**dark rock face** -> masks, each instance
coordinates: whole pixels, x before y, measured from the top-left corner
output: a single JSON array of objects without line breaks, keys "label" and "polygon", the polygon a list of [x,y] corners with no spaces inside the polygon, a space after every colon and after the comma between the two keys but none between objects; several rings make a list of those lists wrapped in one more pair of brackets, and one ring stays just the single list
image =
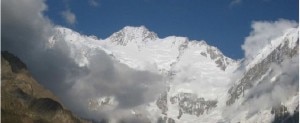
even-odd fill
[{"label": "dark rock face", "polygon": [[157,121],[157,123],[167,123],[167,117],[159,117]]},{"label": "dark rock face", "polygon": [[[212,109],[216,107],[218,102],[215,100],[205,100],[205,99],[200,97],[199,99],[196,94],[188,93],[180,93],[175,96],[171,97],[170,98],[170,103],[173,105],[178,105],[179,109],[179,113],[177,117],[177,119],[179,119],[183,116],[181,115],[187,114],[199,116],[202,115]],[[156,103],[158,107],[162,112],[162,114],[167,115],[168,107],[168,101],[167,92],[166,92],[162,94],[156,102]],[[166,115],[163,119],[163,117],[160,117],[158,120],[159,123],[171,123],[175,122],[175,120],[171,118],[170,120]]]},{"label": "dark rock face", "polygon": [[176,123],[174,119],[166,117],[159,117],[157,121],[157,123]]},{"label": "dark rock face", "polygon": [[178,104],[179,108],[180,106],[179,112],[178,119],[185,113],[187,114],[199,116],[213,108],[215,108],[217,105],[217,101],[215,100],[206,100],[203,98],[198,98],[196,94],[188,93],[181,93],[176,96],[170,98],[171,105],[172,104]]},{"label": "dark rock face", "polygon": [[[228,59],[223,56],[224,55],[219,52],[218,51],[217,49],[213,47],[209,47],[208,49],[207,47],[207,52],[212,60],[215,60],[215,62],[220,69],[224,71],[227,67],[228,61]],[[203,55],[202,53],[200,54],[206,57],[207,55],[204,53]]]},{"label": "dark rock face", "polygon": [[175,120],[171,118],[168,118],[168,123],[175,123]]},{"label": "dark rock face", "polygon": [[[136,38],[137,38],[137,35],[141,36],[142,37],[142,41],[146,42],[148,40],[154,40],[158,38],[156,33],[152,32],[149,31],[149,30],[142,26],[143,27],[126,27],[121,30],[120,31],[115,33],[109,37],[111,41],[112,41],[117,44],[120,45],[126,46],[128,42],[130,42]],[[138,30],[141,32],[138,32],[138,33],[142,33],[141,34],[137,34],[137,33],[137,32],[132,32],[130,32],[134,30]]]},{"label": "dark rock face", "polygon": [[39,114],[45,115],[49,115],[54,116],[56,112],[64,110],[63,109],[63,108],[58,102],[53,100],[54,99],[46,98],[38,98],[40,99],[36,99],[32,101],[31,102],[29,106],[30,109]]},{"label": "dark rock face", "polygon": [[22,101],[27,104],[29,104],[32,99],[33,101],[33,98],[29,95],[27,93],[23,92],[23,90],[19,88],[16,88],[12,93],[14,96]]},{"label": "dark rock face", "polygon": [[199,53],[203,56],[207,57],[207,54],[203,52]]},{"label": "dark rock face", "polygon": [[166,114],[167,110],[168,112],[167,100],[168,102],[167,95],[167,91],[163,93],[162,93],[158,99],[157,98],[156,104],[158,108],[162,111],[162,114]]},{"label": "dark rock face", "polygon": [[27,70],[25,64],[18,58],[11,54],[7,52],[2,52],[1,63],[1,72],[2,70],[1,79],[1,112],[2,116],[1,118],[1,122],[6,123],[51,123],[55,122],[66,123],[83,123],[88,121],[79,119],[75,116],[69,111],[63,108],[63,107],[58,100],[51,92],[44,88],[35,81]]},{"label": "dark rock face", "polygon": [[217,59],[215,62],[217,65],[217,67],[222,68],[220,69],[224,71],[226,69],[226,65],[222,62],[222,58]]},{"label": "dark rock face", "polygon": [[258,81],[263,75],[265,75],[270,68],[271,64],[274,63],[280,64],[286,57],[290,58],[296,56],[294,55],[298,55],[298,45],[292,49],[289,48],[289,41],[287,40],[285,40],[283,45],[278,46],[275,50],[270,53],[266,58],[259,63],[254,66],[247,71],[244,75],[239,81],[238,84],[235,85],[230,88],[228,92],[230,96],[226,103],[228,105],[230,105],[234,103],[236,99],[237,99],[241,96],[244,91],[253,87],[254,82]]},{"label": "dark rock face", "polygon": [[275,115],[275,119],[274,119],[273,123],[299,123],[299,114],[298,107],[295,109],[297,110],[295,110],[293,115],[290,115],[289,112],[288,112],[286,107],[282,105],[281,105],[277,107],[273,107],[271,111],[271,113]]},{"label": "dark rock face", "polygon": [[13,55],[6,51],[2,51],[1,53],[2,57],[8,61],[11,67],[13,73],[14,71],[15,73],[18,72],[23,69],[27,70],[27,66],[17,57]]}]

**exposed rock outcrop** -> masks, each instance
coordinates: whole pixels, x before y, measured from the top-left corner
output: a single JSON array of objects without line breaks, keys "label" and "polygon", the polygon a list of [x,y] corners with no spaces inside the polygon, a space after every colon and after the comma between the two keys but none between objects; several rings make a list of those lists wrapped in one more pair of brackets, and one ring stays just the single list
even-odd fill
[{"label": "exposed rock outcrop", "polygon": [[2,70],[1,79],[1,115],[1,122],[6,123],[84,123],[88,122],[77,117],[61,105],[56,96],[55,96],[49,91],[40,85],[35,81],[27,70],[26,66],[20,59],[13,55],[9,53],[4,51],[2,52],[1,63],[1,72]]}]

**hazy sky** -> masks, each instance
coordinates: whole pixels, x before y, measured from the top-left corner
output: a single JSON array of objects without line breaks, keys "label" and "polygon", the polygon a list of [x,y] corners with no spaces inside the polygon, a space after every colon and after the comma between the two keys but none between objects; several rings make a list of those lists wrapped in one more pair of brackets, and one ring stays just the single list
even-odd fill
[{"label": "hazy sky", "polygon": [[115,32],[128,25],[133,26],[139,26],[144,25],[150,30],[156,32],[160,38],[172,35],[183,36],[188,37],[193,40],[206,40],[208,44],[218,47],[226,55],[235,59],[243,58],[244,56],[241,46],[244,42],[244,38],[249,35],[251,28],[251,23],[254,21],[274,21],[281,18],[298,21],[298,10],[299,0],[47,0],[48,10],[45,14],[56,24],[66,26],[74,30],[84,34],[97,36],[99,38],[106,38]]}]

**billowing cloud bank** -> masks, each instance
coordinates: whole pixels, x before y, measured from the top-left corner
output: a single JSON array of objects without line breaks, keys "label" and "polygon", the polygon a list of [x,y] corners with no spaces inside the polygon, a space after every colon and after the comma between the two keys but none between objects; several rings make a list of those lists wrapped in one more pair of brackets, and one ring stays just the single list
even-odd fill
[{"label": "billowing cloud bank", "polygon": [[[230,106],[225,109],[223,113],[224,117],[231,121],[234,119],[237,121],[248,119],[248,122],[270,122],[273,120],[274,116],[270,114],[270,110],[275,107],[279,106],[293,100],[293,98],[298,98],[299,88],[299,55],[297,54],[291,58],[287,56],[280,64],[276,63],[270,63],[269,71],[263,74],[262,80],[258,80],[259,84],[250,88],[243,93],[242,99]],[[232,81],[237,81],[247,72],[246,65],[254,61],[252,61],[262,49],[268,45],[271,45],[271,41],[280,37],[284,35],[287,31],[287,29],[295,28],[295,31],[298,27],[298,23],[294,21],[282,19],[277,20],[279,21],[256,21],[252,23],[252,30],[249,36],[245,38],[245,41],[241,48],[245,51],[245,60],[242,64],[240,68],[232,76]],[[292,114],[295,109],[297,105],[289,106],[293,110],[290,112]],[[257,120],[261,117],[260,121]],[[260,112],[265,111],[267,112]]]},{"label": "billowing cloud bank", "polygon": [[[118,113],[125,112],[129,109],[135,108],[143,104],[153,101],[164,88],[161,76],[157,74],[146,71],[137,71],[115,61],[108,56],[103,51],[99,50],[95,51],[92,56],[88,59],[89,64],[85,66],[80,66],[70,54],[78,51],[74,50],[69,45],[62,41],[59,41],[54,44],[52,48],[47,48],[48,40],[53,33],[54,25],[43,14],[47,7],[43,0],[2,0],[2,50],[6,50],[18,56],[27,64],[29,69],[38,81],[51,90],[60,98],[64,105],[83,117],[97,119],[99,120],[105,117],[109,114],[113,115]],[[114,97],[115,102],[117,105],[110,110],[105,112],[89,110],[89,101],[92,99],[97,99],[101,97]]]},{"label": "billowing cloud bank", "polygon": [[261,49],[271,42],[274,39],[278,38],[278,37],[283,35],[286,30],[286,29],[295,28],[299,25],[298,24],[296,21],[287,20],[283,19],[278,19],[280,20],[272,22],[268,21],[254,21],[251,26],[253,30],[251,32],[249,36],[245,38],[245,41],[243,45],[242,44],[242,48],[245,52],[245,58],[251,59],[257,55]]}]

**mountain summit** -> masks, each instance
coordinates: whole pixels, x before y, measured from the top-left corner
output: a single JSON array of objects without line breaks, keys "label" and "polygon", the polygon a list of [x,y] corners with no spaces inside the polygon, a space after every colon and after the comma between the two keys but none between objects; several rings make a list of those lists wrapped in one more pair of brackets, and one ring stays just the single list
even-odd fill
[{"label": "mountain summit", "polygon": [[119,31],[111,35],[108,39],[111,40],[111,41],[121,45],[125,45],[129,42],[134,41],[143,41],[156,40],[158,38],[156,33],[152,32],[149,31],[145,26],[135,27],[129,26],[127,26],[125,27]]}]

